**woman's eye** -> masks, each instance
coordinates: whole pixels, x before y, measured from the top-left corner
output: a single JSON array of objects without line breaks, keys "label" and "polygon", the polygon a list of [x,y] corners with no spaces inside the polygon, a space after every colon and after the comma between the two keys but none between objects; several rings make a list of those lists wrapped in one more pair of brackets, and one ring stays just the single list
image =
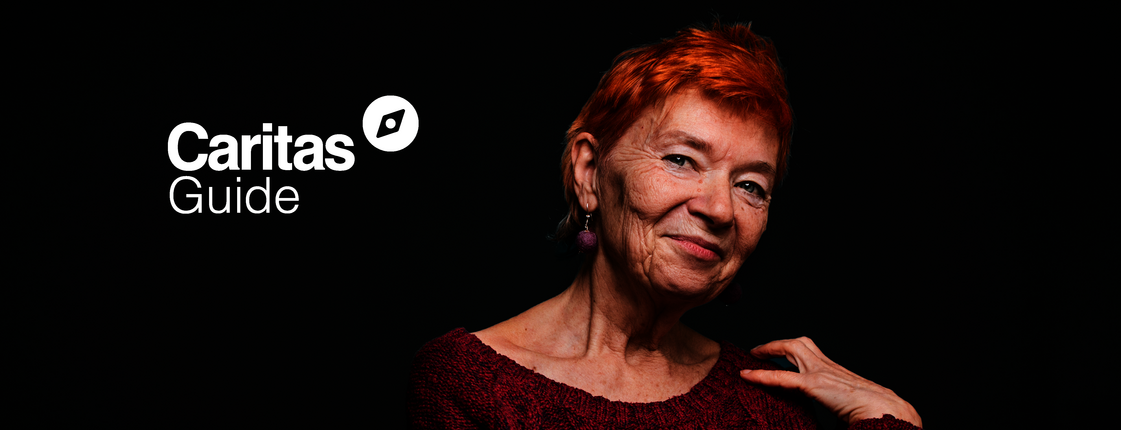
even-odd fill
[{"label": "woman's eye", "polygon": [[684,166],[689,160],[689,158],[681,155],[674,154],[667,156],[663,159],[679,166]]},{"label": "woman's eye", "polygon": [[766,193],[761,186],[753,182],[745,182],[740,184],[741,188],[742,188],[749,193],[761,197],[765,197]]}]

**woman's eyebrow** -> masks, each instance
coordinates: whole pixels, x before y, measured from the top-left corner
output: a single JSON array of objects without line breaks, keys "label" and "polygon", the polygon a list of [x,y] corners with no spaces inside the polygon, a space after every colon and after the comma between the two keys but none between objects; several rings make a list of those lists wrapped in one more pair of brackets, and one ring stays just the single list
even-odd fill
[{"label": "woman's eyebrow", "polygon": [[[696,150],[706,154],[710,154],[712,149],[712,145],[706,141],[687,132],[679,130],[675,130],[669,132],[662,136],[663,140],[671,141],[675,143],[681,143],[691,147]],[[757,160],[749,163],[736,170],[755,172],[766,175],[776,176],[777,169],[770,163],[761,160]]]},{"label": "woman's eyebrow", "polygon": [[773,165],[765,161],[759,160],[749,163],[741,169],[744,171],[756,172],[765,175],[769,175],[773,178],[776,174],[776,170]]},{"label": "woman's eyebrow", "polygon": [[677,130],[669,132],[662,136],[662,140],[670,141],[674,143],[682,143],[687,145],[700,152],[706,153],[710,153],[713,146],[706,141],[685,131]]}]

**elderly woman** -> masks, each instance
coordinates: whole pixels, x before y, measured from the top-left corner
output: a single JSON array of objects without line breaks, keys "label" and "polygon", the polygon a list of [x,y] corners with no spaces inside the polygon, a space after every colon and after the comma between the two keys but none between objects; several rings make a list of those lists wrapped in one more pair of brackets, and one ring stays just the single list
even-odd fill
[{"label": "elderly woman", "polygon": [[[718,297],[729,285],[766,230],[771,193],[782,179],[793,120],[773,46],[743,26],[717,26],[709,30],[691,29],[661,43],[628,51],[618,57],[569,130],[562,160],[563,180],[571,212],[559,228],[558,239],[576,242],[585,256],[580,273],[564,292],[508,320],[472,334],[460,328],[428,343],[415,356],[409,407],[414,428],[817,428],[802,393],[828,407],[854,429],[909,429],[922,424],[916,411],[896,394],[833,363],[807,338],[771,342],[746,352],[730,344],[713,341],[678,322],[684,312]],[[798,372],[784,371],[765,359],[783,356],[798,367]]]}]

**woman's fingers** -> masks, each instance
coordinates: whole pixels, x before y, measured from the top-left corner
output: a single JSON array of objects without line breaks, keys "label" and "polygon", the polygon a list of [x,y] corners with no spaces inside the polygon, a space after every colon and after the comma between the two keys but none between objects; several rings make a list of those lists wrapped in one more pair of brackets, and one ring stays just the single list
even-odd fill
[{"label": "woman's fingers", "polygon": [[749,382],[770,386],[780,387],[790,389],[800,389],[803,383],[801,374],[794,372],[782,370],[774,370],[746,369],[741,371],[741,377]]},{"label": "woman's fingers", "polygon": [[813,341],[807,337],[801,337],[793,339],[776,340],[756,347],[751,350],[752,354],[759,358],[796,354],[817,356],[819,358],[824,358],[824,356]]},{"label": "woman's fingers", "polygon": [[824,362],[831,363],[821,352],[813,342],[808,337],[801,337],[796,339],[790,339],[774,341],[755,347],[749,352],[756,357],[763,359],[773,357],[784,357],[797,366],[800,372],[805,372],[810,369],[809,366]]},{"label": "woman's fingers", "polygon": [[798,372],[778,370],[741,370],[741,377],[750,383],[798,390],[820,402],[850,424],[862,419],[880,417],[887,413],[921,427],[921,420],[912,406],[890,390],[851,372],[828,359],[808,337],[775,341],[751,349],[751,354],[758,358],[784,357],[798,367]]}]

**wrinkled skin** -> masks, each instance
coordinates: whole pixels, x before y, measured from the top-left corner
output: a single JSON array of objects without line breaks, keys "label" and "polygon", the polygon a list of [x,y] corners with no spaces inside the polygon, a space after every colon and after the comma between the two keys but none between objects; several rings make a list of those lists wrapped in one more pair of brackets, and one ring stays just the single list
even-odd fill
[{"label": "wrinkled skin", "polygon": [[[511,319],[476,333],[480,340],[514,361],[551,379],[615,401],[656,402],[686,393],[707,374],[719,356],[719,344],[678,323],[683,312],[714,299],[726,288],[765,232],[778,155],[778,140],[774,131],[752,118],[738,117],[695,91],[684,91],[647,110],[620,138],[613,149],[602,155],[596,137],[586,132],[577,136],[571,153],[579,205],[594,215],[589,224],[599,243],[572,284],[563,293]],[[784,356],[799,366],[801,373],[759,370],[741,375],[748,382],[799,390],[820,401],[848,422],[890,414],[921,426],[915,410],[893,393],[830,362],[807,338],[794,341],[775,341],[752,351],[757,357]]]},{"label": "wrinkled skin", "polygon": [[[593,222],[600,237],[602,256],[597,256],[596,267],[622,285],[630,285],[632,294],[649,296],[652,301],[695,306],[713,299],[727,286],[758,243],[766,225],[779,143],[773,130],[761,126],[756,120],[740,118],[694,92],[669,97],[662,106],[656,106],[632,125],[608,155],[584,171],[580,200],[594,213]],[[691,242],[700,240],[709,243],[707,251]]]},{"label": "wrinkled skin", "polygon": [[740,375],[748,382],[797,390],[818,401],[846,422],[851,424],[863,419],[880,418],[887,414],[921,427],[921,418],[911,404],[902,399],[891,390],[859,376],[828,359],[810,338],[803,337],[795,339],[779,340],[752,348],[751,354],[759,358],[784,357],[797,366],[799,372],[763,370],[743,370]]}]

